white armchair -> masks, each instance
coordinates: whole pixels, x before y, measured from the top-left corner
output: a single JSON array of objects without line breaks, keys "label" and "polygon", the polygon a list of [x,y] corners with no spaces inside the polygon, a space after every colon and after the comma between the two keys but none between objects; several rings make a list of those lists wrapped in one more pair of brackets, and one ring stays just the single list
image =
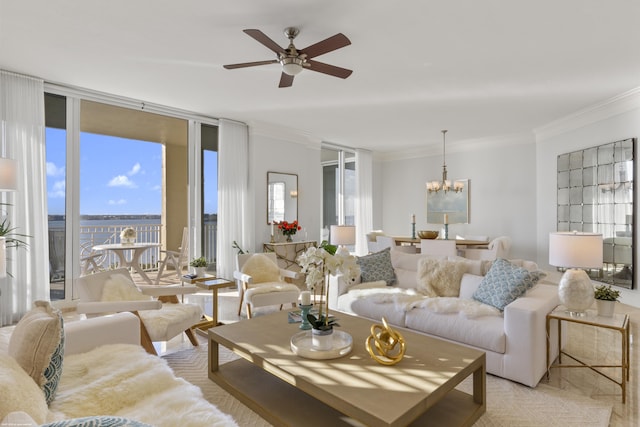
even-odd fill
[{"label": "white armchair", "polygon": [[237,280],[240,297],[240,304],[238,310],[239,316],[244,302],[246,306],[248,319],[252,317],[252,308],[276,305],[280,305],[280,310],[286,302],[295,307],[301,290],[294,284],[286,282],[286,279],[296,279],[300,278],[300,273],[280,268],[277,264],[276,253],[259,253],[257,254],[238,254],[236,260],[236,270],[233,278]]},{"label": "white armchair", "polygon": [[144,286],[136,287],[127,269],[122,268],[100,272],[77,278],[76,283],[80,299],[77,307],[77,311],[91,317],[117,312],[129,311],[140,318],[140,340],[143,347],[151,354],[157,354],[152,342],[167,341],[184,331],[193,345],[197,346],[198,342],[191,328],[195,324],[201,320],[202,310],[200,306],[193,304],[181,304],[178,300],[177,295],[191,294],[197,292],[198,288],[194,286]]}]

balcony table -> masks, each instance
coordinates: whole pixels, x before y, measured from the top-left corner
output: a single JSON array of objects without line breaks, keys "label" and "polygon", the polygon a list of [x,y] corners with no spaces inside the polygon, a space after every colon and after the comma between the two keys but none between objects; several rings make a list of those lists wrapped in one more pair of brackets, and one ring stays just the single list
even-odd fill
[{"label": "balcony table", "polygon": [[[153,243],[149,242],[145,243],[140,242],[129,244],[117,243],[96,245],[92,247],[93,251],[111,251],[115,253],[119,260],[119,267],[133,268],[141,277],[144,280],[151,285],[154,285],[152,281],[144,271],[140,263],[140,258],[143,252],[151,248],[160,247],[160,243]],[[130,260],[127,259],[126,252],[132,252]]]}]

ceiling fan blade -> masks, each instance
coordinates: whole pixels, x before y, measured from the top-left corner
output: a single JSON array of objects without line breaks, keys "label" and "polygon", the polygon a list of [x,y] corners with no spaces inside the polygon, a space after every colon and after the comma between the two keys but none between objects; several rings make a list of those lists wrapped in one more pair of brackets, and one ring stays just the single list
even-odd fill
[{"label": "ceiling fan blade", "polygon": [[306,54],[308,58],[312,58],[332,51],[349,45],[352,43],[350,41],[343,33],[339,33],[335,35],[324,40],[307,47],[307,48],[300,50],[300,52]]},{"label": "ceiling fan blade", "polygon": [[282,72],[281,75],[280,83],[279,84],[279,88],[290,87],[292,86],[294,78],[294,76],[286,74],[287,73]]},{"label": "ceiling fan blade", "polygon": [[222,66],[226,69],[233,69],[249,67],[256,66],[278,63],[278,60],[266,60],[264,61],[251,62],[245,63],[241,63],[224,65]]},{"label": "ceiling fan blade", "polygon": [[257,29],[246,29],[242,31],[257,41],[265,46],[277,54],[284,52],[284,49],[280,47],[277,43],[270,38],[261,31]]},{"label": "ceiling fan blade", "polygon": [[308,60],[307,63],[311,66],[307,69],[314,71],[326,74],[345,79],[351,75],[353,71],[351,70],[339,67],[316,61],[312,60]]}]

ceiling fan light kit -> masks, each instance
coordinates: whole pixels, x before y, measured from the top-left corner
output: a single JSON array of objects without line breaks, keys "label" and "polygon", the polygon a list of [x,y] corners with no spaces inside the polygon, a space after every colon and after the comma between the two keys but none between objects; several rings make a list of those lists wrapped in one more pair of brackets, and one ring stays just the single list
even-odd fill
[{"label": "ceiling fan light kit", "polygon": [[224,65],[224,69],[233,69],[280,63],[282,68],[282,72],[279,87],[290,87],[293,83],[293,77],[300,73],[305,68],[310,70],[345,79],[351,75],[353,71],[310,59],[352,44],[347,37],[340,33],[300,50],[295,47],[293,41],[300,31],[294,27],[289,27],[284,30],[285,35],[289,40],[289,45],[285,50],[261,31],[256,29],[245,29],[244,32],[277,54],[277,59],[271,60]]}]

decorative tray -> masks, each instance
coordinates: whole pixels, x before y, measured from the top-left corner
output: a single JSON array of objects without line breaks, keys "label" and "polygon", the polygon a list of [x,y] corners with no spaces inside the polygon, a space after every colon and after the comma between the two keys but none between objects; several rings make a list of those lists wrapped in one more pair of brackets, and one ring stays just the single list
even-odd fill
[{"label": "decorative tray", "polygon": [[333,337],[333,348],[328,350],[319,350],[312,348],[312,331],[306,331],[300,332],[292,336],[291,341],[291,350],[297,355],[305,358],[322,360],[320,359],[332,359],[341,357],[350,353],[353,345],[353,340],[350,334],[343,331],[334,330]]}]

